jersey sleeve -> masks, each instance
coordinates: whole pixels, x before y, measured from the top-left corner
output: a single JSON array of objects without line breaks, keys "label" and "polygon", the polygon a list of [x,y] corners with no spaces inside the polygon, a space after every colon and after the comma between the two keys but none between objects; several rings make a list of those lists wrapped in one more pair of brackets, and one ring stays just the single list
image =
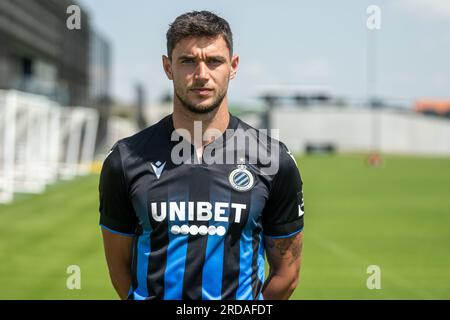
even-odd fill
[{"label": "jersey sleeve", "polygon": [[274,178],[267,202],[263,212],[262,222],[263,228],[263,234],[268,237],[279,238],[289,237],[302,230],[304,225],[303,220],[304,209],[303,192],[303,182],[295,160],[285,145],[280,142],[280,155],[279,168]]},{"label": "jersey sleeve", "polygon": [[101,172],[99,186],[99,197],[100,203],[99,207],[100,215],[100,226],[112,232],[128,236],[134,236],[137,223],[137,218],[126,188],[125,178],[123,168],[120,151],[117,143],[111,150],[109,154],[104,161]]}]

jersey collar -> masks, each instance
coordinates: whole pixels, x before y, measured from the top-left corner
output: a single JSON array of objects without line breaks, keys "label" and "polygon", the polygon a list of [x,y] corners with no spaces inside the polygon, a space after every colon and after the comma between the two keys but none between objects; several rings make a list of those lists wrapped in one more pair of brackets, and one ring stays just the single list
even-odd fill
[{"label": "jersey collar", "polygon": [[[234,136],[234,131],[233,134],[228,134],[227,136],[227,130],[231,130],[235,131],[238,127],[239,122],[238,118],[229,113],[229,120],[227,128],[222,134],[222,135],[206,146],[204,147],[211,147],[224,141],[224,139],[229,139]],[[171,113],[171,114],[165,117],[164,122],[166,128],[170,139],[170,138],[172,134],[175,129],[173,123],[173,119],[172,117],[173,113]]]}]

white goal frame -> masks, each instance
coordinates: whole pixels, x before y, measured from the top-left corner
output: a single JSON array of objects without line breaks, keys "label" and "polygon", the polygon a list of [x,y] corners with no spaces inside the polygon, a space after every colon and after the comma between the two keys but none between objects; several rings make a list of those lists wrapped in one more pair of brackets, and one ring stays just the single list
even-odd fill
[{"label": "white goal frame", "polygon": [[42,193],[48,185],[55,182],[59,179],[70,179],[76,176],[89,173],[90,166],[94,158],[95,147],[98,124],[98,113],[95,109],[83,107],[63,107],[44,97],[12,90],[0,90],[0,203],[7,203],[12,201],[15,193]]}]

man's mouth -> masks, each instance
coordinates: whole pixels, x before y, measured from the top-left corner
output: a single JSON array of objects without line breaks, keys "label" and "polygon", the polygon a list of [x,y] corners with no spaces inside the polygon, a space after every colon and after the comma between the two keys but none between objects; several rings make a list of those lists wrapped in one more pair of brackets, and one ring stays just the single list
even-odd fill
[{"label": "man's mouth", "polygon": [[190,90],[193,91],[200,95],[207,95],[212,91],[213,91],[212,89],[208,88],[194,88]]}]

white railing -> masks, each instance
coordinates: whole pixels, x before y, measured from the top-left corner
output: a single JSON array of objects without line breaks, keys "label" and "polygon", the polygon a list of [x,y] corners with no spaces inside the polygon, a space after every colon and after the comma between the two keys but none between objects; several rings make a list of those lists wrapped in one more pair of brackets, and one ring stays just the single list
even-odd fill
[{"label": "white railing", "polygon": [[80,107],[63,107],[41,96],[15,91],[0,91],[0,203],[12,202],[14,193],[39,193],[44,191],[46,186],[60,179],[68,179],[88,173],[94,157],[94,153],[98,123],[98,114],[95,109]]}]

